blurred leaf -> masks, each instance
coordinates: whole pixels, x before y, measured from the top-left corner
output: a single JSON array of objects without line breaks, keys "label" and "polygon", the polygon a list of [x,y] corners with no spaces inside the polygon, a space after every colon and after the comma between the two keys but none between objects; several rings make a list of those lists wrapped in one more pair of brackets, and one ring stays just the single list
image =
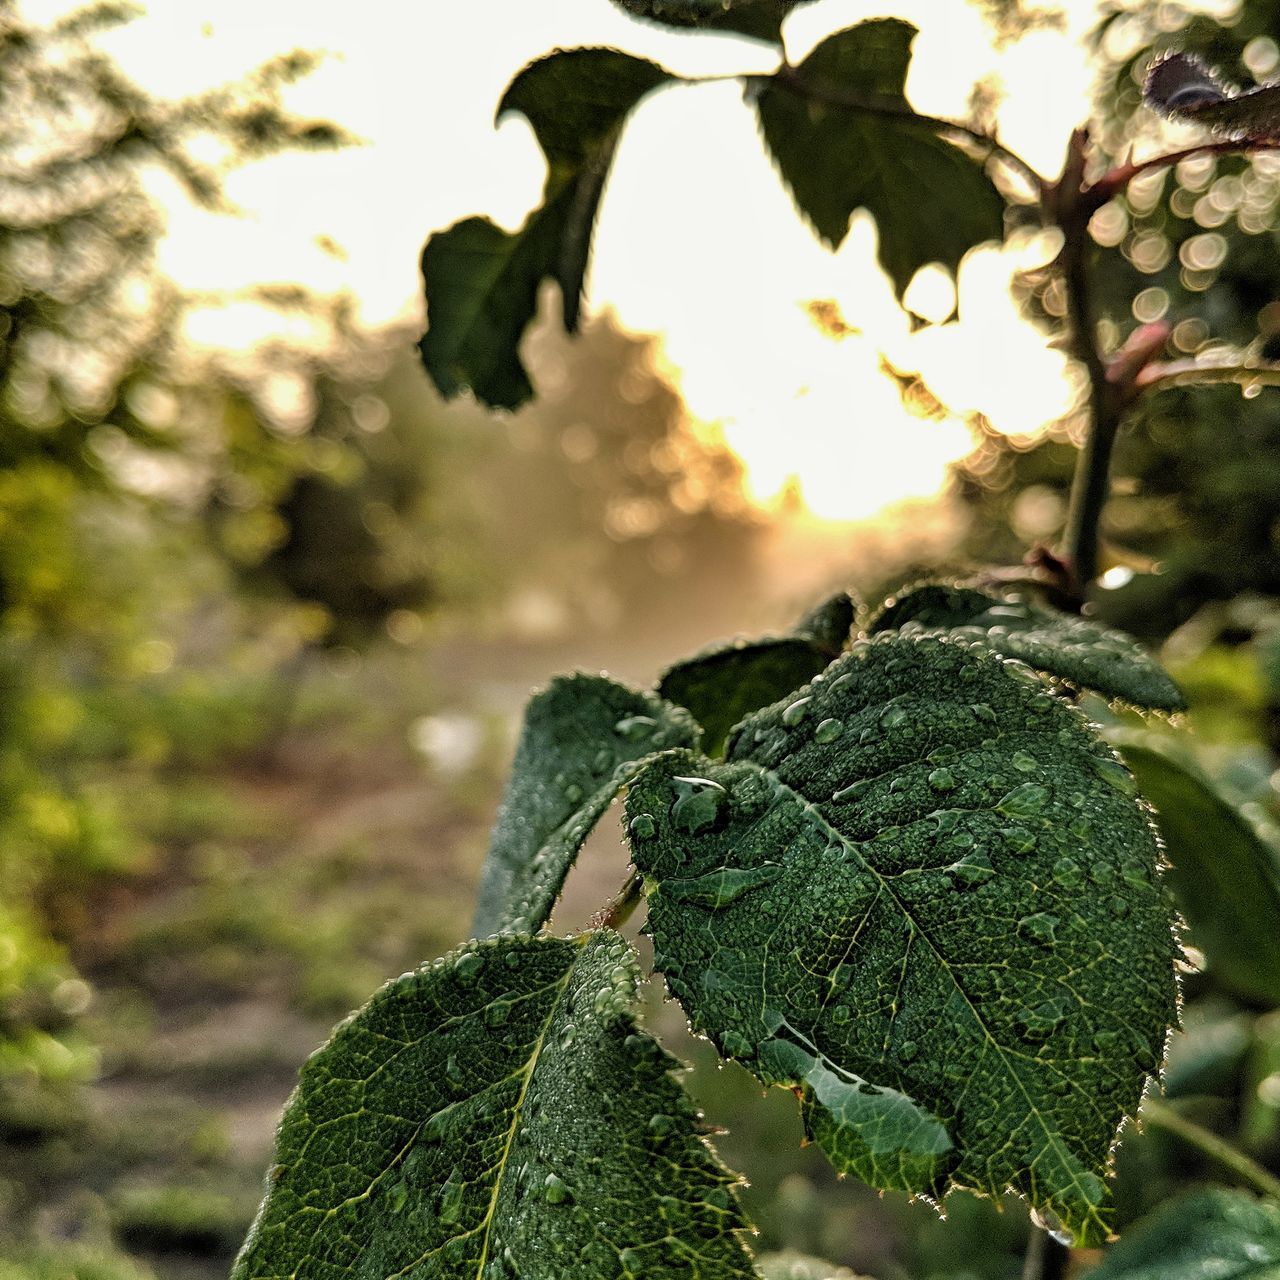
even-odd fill
[{"label": "blurred leaf", "polygon": [[667,26],[731,32],[773,43],[781,43],[781,25],[792,10],[812,0],[614,0],[615,4],[634,16]]},{"label": "blurred leaf", "polygon": [[633,951],[615,933],[600,931],[571,940],[505,938],[468,946],[385,987],[307,1063],[281,1124],[266,1197],[232,1273],[234,1279],[408,1274],[427,1280],[480,1275],[546,1280],[617,1275],[724,1280],[754,1275],[736,1233],[746,1226],[731,1191],[734,1181],[697,1132],[697,1113],[670,1073],[678,1064],[636,1026],[633,1015],[639,972]]},{"label": "blurred leaf", "polygon": [[1149,105],[1167,116],[1202,125],[1235,138],[1262,141],[1280,140],[1280,85],[1266,85],[1244,92],[1229,89],[1206,64],[1194,55],[1174,53],[1155,63],[1148,72],[1144,85],[1144,96]]},{"label": "blurred leaf", "polygon": [[657,751],[698,743],[698,729],[686,712],[648,693],[636,692],[605,677],[580,674],[556,679],[528,704],[512,771],[495,826],[480,888],[473,931],[479,938],[501,931],[536,931],[545,924],[579,848],[608,806],[635,773],[637,762]]},{"label": "blurred leaf", "polygon": [[1119,1122],[1135,1112],[1145,1082],[1157,1068],[1176,1008],[1172,919],[1156,873],[1157,848],[1130,775],[1073,708],[993,655],[931,637],[884,636],[856,645],[791,702],[750,715],[735,732],[724,764],[676,750],[644,766],[626,799],[633,858],[645,877],[656,964],[697,1028],[765,1081],[801,1089],[807,1130],[836,1166],[877,1186],[937,1197],[953,1185],[997,1195],[1012,1187],[1082,1241],[1105,1240],[1110,1213],[1103,1176]]},{"label": "blurred leaf", "polygon": [[1138,643],[1123,633],[1079,617],[1035,607],[1015,597],[1002,597],[968,588],[929,583],[888,601],[867,627],[871,633],[904,629],[925,631],[978,642],[1007,657],[1017,658],[1038,669],[1087,689],[1146,708],[1172,711],[1185,708],[1185,701],[1170,677]]},{"label": "blurred leaf", "polygon": [[1089,1280],[1262,1280],[1273,1280],[1280,1272],[1280,1206],[1259,1201],[1239,1191],[1210,1190],[1169,1202],[1135,1227],[1108,1251],[1101,1266],[1088,1273]]},{"label": "blurred leaf", "polygon": [[538,288],[543,279],[552,278],[560,288],[564,326],[571,333],[577,326],[594,218],[625,118],[646,94],[673,78],[654,63],[612,49],[559,50],[527,66],[509,86],[497,111],[499,121],[513,111],[529,119],[549,164],[542,202],[517,233],[509,233],[483,218],[468,218],[429,238],[421,259],[430,327],[418,345],[426,368],[441,393],[448,399],[469,388],[488,405],[511,409],[528,399],[533,390],[518,354],[519,340],[536,313]]},{"label": "blurred leaf", "polygon": [[704,731],[704,751],[709,755],[720,756],[730,730],[745,715],[791,693],[825,668],[839,653],[854,623],[854,606],[848,594],[840,593],[805,617],[793,634],[718,644],[669,668],[660,679],[657,690],[664,699],[689,709]]},{"label": "blurred leaf", "polygon": [[1238,1086],[1241,1069],[1252,1042],[1252,1016],[1241,1012],[1232,1004],[1210,998],[1198,1000],[1184,1008],[1182,1027],[1172,1036],[1162,1084],[1164,1096],[1174,1099],[1198,1095],[1230,1095]]},{"label": "blurred leaf", "polygon": [[[765,139],[796,202],[823,240],[835,250],[845,238],[853,211],[863,207],[876,219],[880,259],[900,299],[919,267],[938,261],[954,273],[965,253],[979,243],[1002,240],[1004,203],[979,163],[915,118],[903,92],[916,28],[895,18],[863,22],[827,38],[797,67],[765,81],[756,100]],[[835,105],[846,99],[865,99],[865,107]],[[791,78],[812,89],[807,93],[787,82]]]},{"label": "blurred leaf", "polygon": [[1126,735],[1118,741],[1119,750],[1137,778],[1143,796],[1152,803],[1171,866],[1166,877],[1189,924],[1192,943],[1206,954],[1211,972],[1223,985],[1248,999],[1280,1006],[1280,872],[1274,852],[1263,843],[1248,822],[1191,766],[1179,762],[1160,748],[1154,735]]}]

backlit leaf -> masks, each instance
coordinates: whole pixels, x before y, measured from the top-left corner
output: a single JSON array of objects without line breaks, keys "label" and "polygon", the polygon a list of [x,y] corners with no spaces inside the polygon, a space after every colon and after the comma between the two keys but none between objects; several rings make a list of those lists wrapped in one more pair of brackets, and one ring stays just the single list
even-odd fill
[{"label": "backlit leaf", "polygon": [[468,218],[429,238],[421,261],[427,299],[428,329],[419,346],[424,365],[441,393],[448,399],[468,388],[489,405],[515,409],[533,393],[518,351],[521,337],[536,313],[538,289],[543,279],[553,279],[560,288],[564,326],[570,333],[577,328],[593,224],[616,145],[627,115],[648,92],[671,80],[670,74],[655,64],[612,49],[560,50],[526,67],[510,85],[498,109],[499,120],[513,111],[527,117],[547,158],[548,170],[542,202],[517,233],[509,233],[483,218]]},{"label": "backlit leaf", "polygon": [[603,676],[577,675],[558,678],[529,702],[507,789],[496,821],[480,888],[473,932],[478,938],[500,931],[532,932],[545,925],[581,844],[645,757],[673,746],[696,746],[699,730],[685,711],[647,693],[636,692]]},{"label": "backlit leaf", "polygon": [[1123,1239],[1109,1250],[1101,1266],[1087,1274],[1091,1280],[1275,1280],[1280,1274],[1280,1206],[1259,1201],[1239,1191],[1210,1190],[1169,1202],[1126,1234]]},{"label": "backlit leaf", "polygon": [[736,1232],[745,1225],[732,1190],[734,1181],[697,1132],[697,1113],[670,1072],[679,1065],[635,1025],[633,1014],[639,971],[633,952],[618,935],[604,930],[572,940],[502,938],[468,946],[387,985],[308,1062],[282,1119],[265,1199],[233,1271],[233,1280],[374,1280],[411,1275],[419,1280],[618,1280],[641,1275],[659,1280],[734,1280],[754,1275]]},{"label": "backlit leaf", "polygon": [[1158,1067],[1176,1006],[1172,909],[1156,875],[1157,847],[1132,777],[1079,714],[1022,665],[939,638],[887,635],[858,643],[793,700],[751,715],[733,732],[726,763],[677,750],[646,765],[627,795],[633,858],[645,877],[656,964],[698,1028],[765,1081],[800,1088],[807,1128],[836,1166],[877,1186],[936,1196],[956,1186],[996,1195],[1012,1187],[1082,1242],[1105,1239],[1109,1214],[1104,1176],[1119,1124],[1135,1112],[1145,1082]]},{"label": "backlit leaf", "polygon": [[1003,597],[970,588],[931,584],[910,590],[888,602],[868,626],[871,633],[904,629],[949,634],[955,638],[976,641],[1003,655],[1019,659],[1044,672],[1084,688],[1146,708],[1172,711],[1186,707],[1181,692],[1160,665],[1131,637],[1099,623],[1032,605],[1015,597]]},{"label": "backlit leaf", "polygon": [[792,10],[812,0],[613,0],[616,5],[633,15],[665,26],[731,32],[774,43],[780,43],[782,23]]},{"label": "backlit leaf", "polygon": [[840,593],[808,615],[791,635],[769,636],[713,646],[671,667],[661,678],[657,690],[663,698],[689,709],[704,731],[704,750],[710,755],[720,755],[730,730],[745,715],[787,695],[809,681],[838,655],[853,625],[855,608],[848,594]]},{"label": "backlit leaf", "polygon": [[1166,878],[1190,927],[1190,941],[1205,954],[1215,979],[1246,998],[1280,1007],[1280,870],[1275,852],[1193,766],[1181,764],[1150,736],[1125,736],[1117,746],[1135,775],[1145,798],[1152,803],[1171,867]]},{"label": "backlit leaf", "polygon": [[[1002,238],[1004,204],[981,164],[914,118],[903,92],[916,28],[898,19],[876,19],[828,36],[797,68],[765,81],[756,100],[765,141],[797,203],[823,240],[834,249],[845,239],[853,212],[864,207],[877,223],[880,261],[900,298],[918,269],[937,261],[954,273],[963,255],[977,244]],[[865,103],[865,109],[838,103],[851,97]],[[792,77],[813,89],[808,94],[788,82]]]}]

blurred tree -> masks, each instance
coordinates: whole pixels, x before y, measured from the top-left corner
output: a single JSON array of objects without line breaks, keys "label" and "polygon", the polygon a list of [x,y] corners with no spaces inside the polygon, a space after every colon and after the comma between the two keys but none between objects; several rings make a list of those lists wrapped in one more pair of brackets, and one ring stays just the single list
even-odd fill
[{"label": "blurred tree", "polygon": [[171,515],[190,505],[206,480],[211,456],[229,453],[219,435],[228,411],[224,394],[205,391],[175,337],[183,298],[156,272],[154,252],[165,222],[146,185],[153,171],[166,172],[197,205],[223,210],[222,175],[236,163],[285,148],[334,147],[348,140],[333,123],[295,118],[281,105],[280,90],[315,65],[308,53],[283,54],[238,82],[180,101],[161,101],[142,93],[94,43],[95,34],[128,20],[137,11],[116,3],[93,4],[43,26],[27,21],[13,2],[0,3],[0,457],[0,656],[4,692],[0,724],[0,1085],[73,1077],[87,1067],[88,1049],[71,1050],[66,1024],[85,1004],[85,987],[62,965],[41,911],[59,878],[137,863],[142,854],[84,774],[81,741],[93,689],[163,670],[173,650],[156,632],[177,607],[191,555],[172,538]]}]

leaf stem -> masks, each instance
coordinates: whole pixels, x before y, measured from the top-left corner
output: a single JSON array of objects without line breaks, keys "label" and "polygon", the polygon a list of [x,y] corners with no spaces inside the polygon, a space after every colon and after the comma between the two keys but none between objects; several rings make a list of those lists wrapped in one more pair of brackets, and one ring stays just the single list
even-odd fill
[{"label": "leaf stem", "polygon": [[1136,176],[1152,169],[1170,167],[1186,159],[1202,155],[1249,154],[1280,149],[1280,140],[1237,139],[1197,144],[1171,153],[1158,155],[1139,162],[1125,162],[1108,171],[1087,189],[1085,198],[1091,206],[1091,212],[1115,196]]},{"label": "leaf stem", "polygon": [[1200,1151],[1231,1171],[1243,1182],[1266,1197],[1280,1201],[1280,1179],[1223,1138],[1188,1118],[1167,1103],[1157,1098],[1149,1097],[1143,1101],[1140,1115],[1144,1122],[1162,1128]]},{"label": "leaf stem", "polygon": [[1064,1280],[1070,1258],[1070,1250],[1047,1232],[1034,1226],[1024,1259],[1021,1280]]},{"label": "leaf stem", "polygon": [[598,918],[600,926],[617,930],[628,920],[643,897],[643,878],[639,872],[634,872],[627,882]]}]

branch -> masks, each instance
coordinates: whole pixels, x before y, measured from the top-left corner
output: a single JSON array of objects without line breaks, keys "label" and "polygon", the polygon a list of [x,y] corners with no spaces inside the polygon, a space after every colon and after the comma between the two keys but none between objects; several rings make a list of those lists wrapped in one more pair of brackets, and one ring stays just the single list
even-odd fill
[{"label": "branch", "polygon": [[1164,1129],[1232,1171],[1241,1181],[1269,1198],[1280,1200],[1280,1179],[1218,1135],[1189,1119],[1159,1098],[1148,1097],[1143,1101],[1140,1116],[1145,1122]]},{"label": "branch", "polygon": [[1101,176],[1097,181],[1083,189],[1082,198],[1088,205],[1091,213],[1115,196],[1135,177],[1149,170],[1174,166],[1182,160],[1202,155],[1249,154],[1280,150],[1280,141],[1245,138],[1225,141],[1201,143],[1175,152],[1155,156],[1139,162],[1131,161],[1117,166]]},{"label": "branch", "polygon": [[1033,1227],[1024,1260],[1021,1280],[1064,1280],[1070,1260],[1070,1249],[1038,1227]]},{"label": "branch", "polygon": [[1139,391],[1153,393],[1173,388],[1189,386],[1238,384],[1244,387],[1280,386],[1280,364],[1250,364],[1242,362],[1209,363],[1188,358],[1188,360],[1149,364],[1137,374],[1133,384]]},{"label": "branch", "polygon": [[1045,208],[1053,214],[1065,237],[1059,259],[1066,293],[1069,351],[1086,369],[1089,392],[1089,430],[1077,462],[1068,511],[1064,553],[1071,570],[1077,597],[1081,599],[1097,574],[1100,517],[1109,492],[1110,459],[1123,415],[1123,389],[1109,375],[1097,343],[1087,257],[1092,247],[1087,225],[1092,212],[1083,196],[1083,175],[1089,138],[1086,129],[1073,133],[1062,177],[1046,193]]},{"label": "branch", "polygon": [[951,133],[962,137],[1002,160],[1028,183],[1037,197],[1042,195],[1048,184],[1045,178],[1020,156],[1005,146],[995,137],[971,126],[943,118],[919,114],[901,99],[853,93],[834,85],[808,80],[794,66],[784,64],[768,79],[807,100],[877,118],[898,120],[903,123],[913,124],[934,133]]}]

